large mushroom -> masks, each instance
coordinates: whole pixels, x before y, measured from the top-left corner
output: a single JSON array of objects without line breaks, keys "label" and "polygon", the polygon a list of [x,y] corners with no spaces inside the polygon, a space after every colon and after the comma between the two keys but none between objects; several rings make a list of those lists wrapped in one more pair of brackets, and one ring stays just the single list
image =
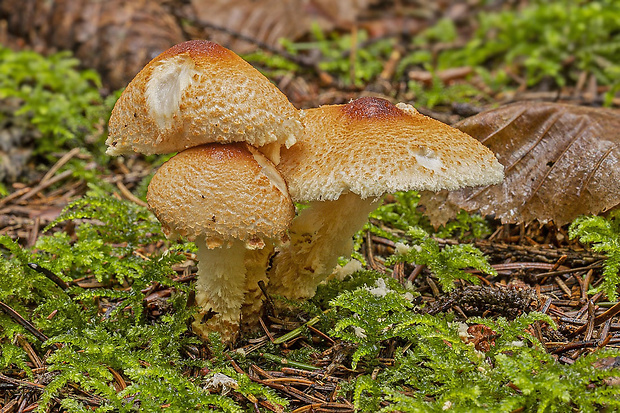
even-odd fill
[{"label": "large mushroom", "polygon": [[175,45],[152,60],[138,73],[123,92],[114,107],[109,123],[108,155],[120,155],[134,151],[146,154],[157,154],[178,152],[197,145],[213,142],[225,143],[242,141],[258,148],[277,164],[281,144],[289,148],[303,132],[299,113],[282,92],[257,70],[233,52],[213,42],[200,40],[194,40]]},{"label": "large mushroom", "polygon": [[445,124],[422,115],[410,105],[402,104],[394,105],[383,99],[367,97],[355,100],[345,105],[330,105],[304,111],[303,120],[305,127],[304,136],[292,147],[282,151],[278,169],[287,182],[292,199],[296,202],[310,201],[309,206],[298,214],[289,230],[290,242],[278,251],[269,274],[269,288],[272,292],[296,299],[312,297],[319,283],[333,272],[339,256],[351,254],[352,237],[365,223],[368,215],[378,204],[385,193],[407,190],[453,190],[467,186],[487,185],[500,182],[503,178],[503,168],[489,150],[470,136]]},{"label": "large mushroom", "polygon": [[[122,93],[113,110],[109,124],[108,155],[121,155],[134,151],[146,154],[155,154],[179,152],[207,143],[228,144],[232,142],[245,142],[250,145],[242,152],[250,151],[265,173],[285,191],[285,186],[272,165],[257,154],[256,148],[275,164],[279,161],[280,146],[291,146],[302,133],[301,115],[278,89],[258,71],[231,51],[213,42],[195,40],[178,44],[156,57],[139,72]],[[256,248],[247,250],[240,262],[245,264],[246,300],[243,306],[244,317],[249,325],[255,322],[261,308],[261,296],[257,281],[267,281],[265,273],[274,245],[267,239],[252,245]],[[156,194],[179,187],[166,188],[161,183],[162,177],[177,169],[189,177],[197,174],[196,166],[191,171],[179,165],[180,159],[196,159],[195,165],[199,165],[212,158],[197,159],[207,153],[220,154],[219,161],[241,158],[224,155],[228,151],[239,151],[239,147],[195,151],[175,156],[156,173],[149,194],[149,204],[166,228],[177,229],[171,215],[166,215]],[[222,266],[222,262],[203,245],[203,237],[212,247],[218,244],[216,233],[205,237],[189,230],[204,227],[204,217],[188,213],[176,232],[198,240],[200,267]],[[226,188],[234,188],[245,172],[234,173],[230,168],[247,164],[235,162],[227,166],[218,161],[222,172],[220,179],[211,178],[211,201],[222,208],[229,201],[220,197],[226,195]],[[237,315],[216,304],[224,314],[216,317],[236,326],[239,322]],[[194,329],[204,336],[209,328],[218,329],[214,320],[206,325],[194,323]],[[189,185],[190,194],[170,194],[172,200],[198,196],[198,188]],[[200,306],[206,309],[208,298],[204,294],[204,280],[198,284]],[[241,266],[232,271],[235,284],[241,282]],[[237,311],[237,296],[229,304]],[[218,250],[237,253],[241,248],[225,249]],[[265,216],[271,216],[279,211],[264,211]],[[242,221],[238,225],[242,229],[248,222]],[[195,218],[198,224],[191,224],[190,217]],[[209,270],[202,269],[198,272],[205,275]],[[262,193],[256,192],[251,197],[256,198]],[[285,214],[281,217],[285,222],[289,215]],[[254,218],[260,222],[268,219]]]},{"label": "large mushroom", "polygon": [[271,250],[274,244],[283,237],[294,215],[294,208],[284,181],[270,161],[254,148],[244,143],[234,143],[226,145],[209,144],[191,148],[177,154],[159,168],[148,187],[147,197],[149,206],[163,225],[163,229],[169,237],[183,236],[197,244],[198,271],[196,285],[196,301],[200,311],[193,324],[193,331],[205,339],[210,331],[219,331],[225,340],[233,340],[238,332],[242,306],[246,292],[246,260],[252,256],[252,250],[263,249]]}]

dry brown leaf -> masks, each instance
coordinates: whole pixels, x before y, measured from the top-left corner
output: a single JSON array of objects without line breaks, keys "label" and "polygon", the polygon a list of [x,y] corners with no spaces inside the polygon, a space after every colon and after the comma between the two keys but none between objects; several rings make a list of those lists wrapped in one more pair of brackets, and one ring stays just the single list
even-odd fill
[{"label": "dry brown leaf", "polygon": [[527,223],[537,220],[541,222],[553,221],[557,225],[565,225],[581,214],[597,214],[620,205],[620,112],[609,109],[581,107],[563,104],[539,102],[518,102],[465,119],[454,126],[476,138],[492,150],[505,167],[505,180],[502,184],[480,188],[469,188],[449,193],[444,191],[437,194],[423,193],[421,203],[427,207],[427,213],[434,225],[440,224],[455,216],[461,208],[470,211],[478,211],[484,215],[493,215],[504,223]]},{"label": "dry brown leaf", "polygon": [[96,69],[102,75],[105,84],[113,88],[124,87],[145,64],[159,53],[184,40],[183,34],[174,17],[163,8],[161,1],[143,0],[1,0],[0,4],[0,20],[5,19],[9,33],[19,38],[28,47],[45,54],[61,50],[71,50],[81,61],[84,66]]},{"label": "dry brown leaf", "polygon": [[[316,21],[322,29],[327,30],[348,25],[355,21],[359,13],[377,0],[259,0],[192,0],[191,3],[200,21],[246,36],[274,47],[278,46],[279,39],[284,38],[294,40],[299,38],[310,31],[312,22]],[[228,34],[221,31],[209,30],[209,39],[224,45],[240,53],[245,53],[254,49],[255,45],[240,40],[236,40]]]}]

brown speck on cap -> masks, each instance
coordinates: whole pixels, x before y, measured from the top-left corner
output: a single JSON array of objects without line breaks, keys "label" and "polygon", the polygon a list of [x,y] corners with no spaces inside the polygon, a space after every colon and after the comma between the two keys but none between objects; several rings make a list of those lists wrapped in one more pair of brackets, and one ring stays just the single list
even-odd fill
[{"label": "brown speck on cap", "polygon": [[373,119],[375,120],[389,118],[401,117],[405,116],[404,112],[399,109],[388,101],[384,99],[373,97],[362,97],[340,107],[343,113],[347,116],[353,119]]},{"label": "brown speck on cap", "polygon": [[173,46],[160,54],[153,60],[156,61],[161,60],[180,54],[189,54],[194,60],[204,58],[219,59],[225,56],[233,58],[238,58],[238,56],[228,49],[225,48],[214,42],[203,40],[191,40]]}]

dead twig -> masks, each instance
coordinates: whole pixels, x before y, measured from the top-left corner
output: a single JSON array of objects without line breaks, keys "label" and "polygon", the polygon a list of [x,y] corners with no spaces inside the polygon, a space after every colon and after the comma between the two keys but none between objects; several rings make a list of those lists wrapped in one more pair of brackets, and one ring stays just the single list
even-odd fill
[{"label": "dead twig", "polygon": [[76,147],[71,150],[62,156],[48,171],[43,177],[40,182],[41,185],[46,182],[52,178],[59,169],[75,156],[80,153],[81,149]]},{"label": "dead twig", "polygon": [[[595,327],[605,322],[613,317],[620,312],[620,302],[613,306],[603,313],[593,319],[593,326]],[[580,327],[569,336],[573,337],[585,331],[588,327],[587,323],[586,325]]]},{"label": "dead twig", "polygon": [[43,181],[19,198],[18,201],[22,202],[27,200],[31,198],[40,192],[44,189],[72,175],[74,171],[70,170],[67,170],[49,179],[44,182]]},{"label": "dead twig", "polygon": [[45,334],[41,333],[36,327],[14,310],[6,304],[0,301],[0,309],[11,318],[16,322],[22,326],[29,332],[42,342],[47,342],[48,338]]},{"label": "dead twig", "polygon": [[129,200],[134,203],[143,207],[148,207],[148,204],[141,199],[136,196],[120,181],[119,180],[116,184],[122,195]]},{"label": "dead twig", "polygon": [[53,282],[60,288],[65,291],[69,288],[69,285],[57,275],[48,269],[39,265],[35,263],[28,263],[27,266],[39,273],[45,276]]}]

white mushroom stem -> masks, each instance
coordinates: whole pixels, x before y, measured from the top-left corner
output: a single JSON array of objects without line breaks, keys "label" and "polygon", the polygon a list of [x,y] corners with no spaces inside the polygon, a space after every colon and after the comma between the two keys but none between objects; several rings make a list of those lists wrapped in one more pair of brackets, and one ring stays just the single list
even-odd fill
[{"label": "white mushroom stem", "polygon": [[265,247],[261,249],[247,250],[245,257],[246,276],[245,287],[246,292],[244,302],[241,308],[242,327],[245,329],[252,329],[259,325],[259,319],[262,315],[263,305],[263,293],[259,286],[259,282],[263,282],[266,287],[268,284],[268,280],[266,272],[269,264],[269,260],[274,251],[274,247],[273,242],[266,240]]},{"label": "white mushroom stem", "polygon": [[238,332],[241,308],[245,295],[245,279],[246,271],[244,259],[247,250],[243,241],[233,240],[229,247],[224,246],[210,249],[204,239],[196,240],[197,250],[198,268],[196,286],[196,302],[200,310],[193,323],[193,329],[200,337],[207,338],[210,331],[219,331],[225,340],[229,340],[235,337]]},{"label": "white mushroom stem", "polygon": [[273,294],[279,294],[291,299],[302,299],[312,297],[316,291],[317,285],[332,273],[340,256],[347,256],[351,254],[353,246],[353,237],[366,223],[368,216],[379,204],[380,200],[372,198],[362,199],[357,194],[349,193],[334,201],[314,201],[294,219],[289,231],[290,243],[282,247],[274,258],[272,267],[269,273],[269,291]]}]

